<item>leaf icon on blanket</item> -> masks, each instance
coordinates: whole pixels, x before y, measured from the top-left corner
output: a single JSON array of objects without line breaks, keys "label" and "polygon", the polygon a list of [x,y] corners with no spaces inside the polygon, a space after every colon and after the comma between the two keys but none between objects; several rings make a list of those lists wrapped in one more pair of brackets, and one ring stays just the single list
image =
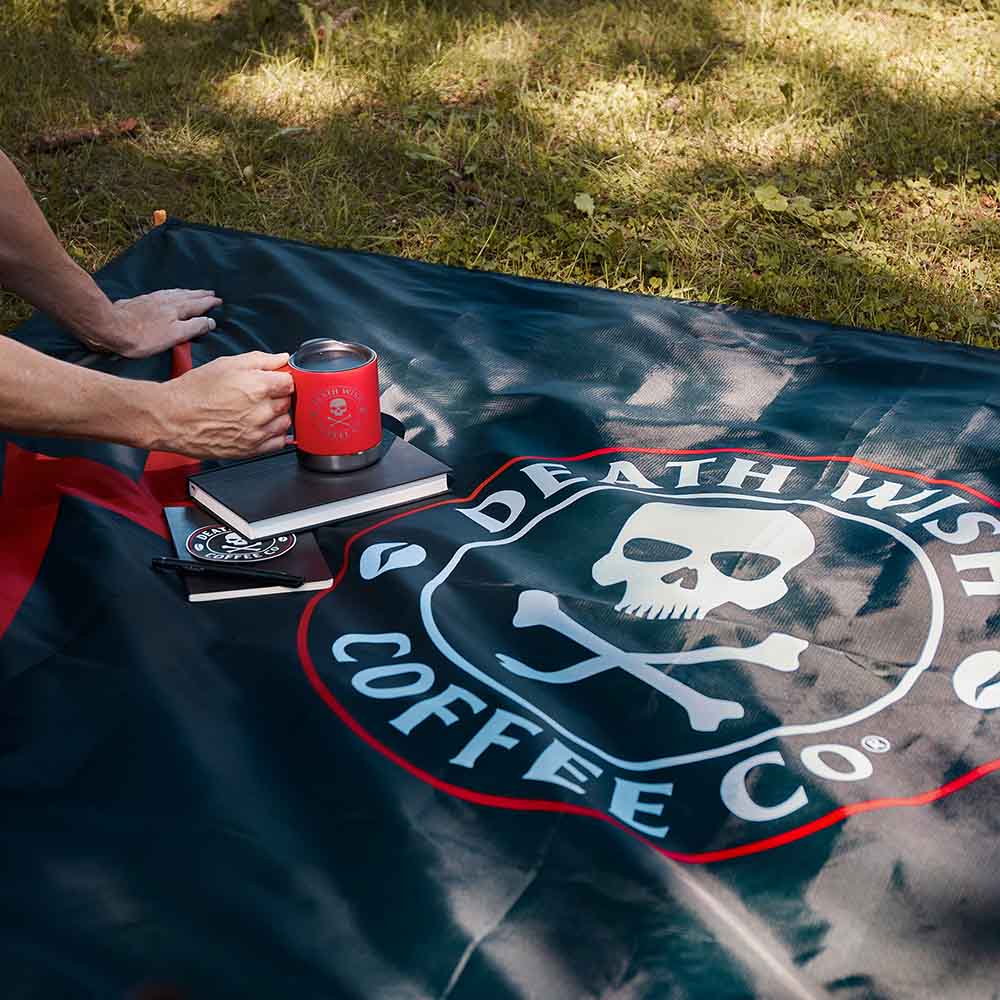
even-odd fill
[{"label": "leaf icon on blanket", "polygon": [[363,579],[371,580],[389,571],[416,566],[422,563],[426,557],[426,550],[420,545],[398,541],[373,544],[364,551],[360,559],[360,573]]}]

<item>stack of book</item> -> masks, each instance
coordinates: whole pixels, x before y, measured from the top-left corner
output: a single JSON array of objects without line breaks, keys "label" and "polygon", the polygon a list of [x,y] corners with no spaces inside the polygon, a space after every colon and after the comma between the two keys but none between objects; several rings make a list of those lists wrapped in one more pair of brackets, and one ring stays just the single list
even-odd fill
[{"label": "stack of book", "polygon": [[323,589],[333,585],[330,571],[311,528],[425,499],[447,491],[449,467],[386,429],[381,460],[366,468],[348,473],[321,473],[302,468],[293,449],[216,468],[189,477],[189,494],[198,507],[168,507],[165,511],[177,556],[175,560],[161,560],[158,568],[177,569],[185,580],[190,601],[208,601]]}]

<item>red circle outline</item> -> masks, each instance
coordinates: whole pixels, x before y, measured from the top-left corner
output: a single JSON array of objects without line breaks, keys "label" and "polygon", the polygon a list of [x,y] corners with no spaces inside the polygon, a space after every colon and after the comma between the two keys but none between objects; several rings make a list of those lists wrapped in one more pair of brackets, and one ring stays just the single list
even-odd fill
[{"label": "red circle outline", "polygon": [[889,808],[918,807],[937,801],[1000,769],[1000,758],[982,764],[943,785],[912,796],[880,798],[839,807],[812,821],[770,837],[725,849],[695,853],[672,851],[655,843],[601,810],[572,803],[540,799],[526,799],[480,793],[445,781],[414,765],[377,739],[354,718],[326,686],[318,674],[308,650],[308,628],[315,607],[341,583],[347,571],[351,547],[361,537],[392,522],[442,506],[467,503],[473,500],[493,481],[513,465],[523,461],[574,462],[610,454],[654,454],[675,456],[739,454],[801,462],[836,462],[853,464],[877,471],[910,477],[928,484],[953,487],[1000,509],[1000,502],[973,488],[951,480],[935,479],[925,475],[847,456],[801,456],[737,448],[697,449],[624,448],[607,447],[567,457],[520,456],[509,459],[466,496],[433,502],[416,509],[392,515],[354,534],[345,541],[342,564],[329,588],[314,595],[303,610],[297,629],[297,647],[300,663],[311,685],[323,701],[351,731],[394,764],[438,790],[474,804],[517,811],[558,812],[595,818],[617,827],[671,860],[691,864],[703,864],[730,860],[768,851],[807,837],[856,815]]}]

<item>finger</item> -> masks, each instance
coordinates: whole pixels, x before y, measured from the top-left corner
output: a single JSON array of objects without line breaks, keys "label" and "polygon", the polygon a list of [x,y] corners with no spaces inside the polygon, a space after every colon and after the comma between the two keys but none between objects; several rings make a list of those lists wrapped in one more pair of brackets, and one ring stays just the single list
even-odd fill
[{"label": "finger", "polygon": [[179,320],[185,320],[200,316],[211,309],[222,304],[222,300],[213,296],[192,297],[178,299],[175,306]]},{"label": "finger", "polygon": [[289,412],[291,403],[291,396],[285,396],[281,398],[271,400],[272,411],[275,416],[281,415]]},{"label": "finger", "polygon": [[291,419],[286,415],[280,415],[264,422],[259,431],[259,437],[263,439],[268,439],[280,435],[285,435],[289,430],[291,426]]},{"label": "finger", "polygon": [[266,395],[274,400],[291,396],[294,391],[294,379],[288,372],[260,372],[259,377],[264,385]]},{"label": "finger", "polygon": [[236,357],[241,367],[266,371],[279,369],[288,362],[290,355],[287,353],[271,354],[260,351],[252,351]]},{"label": "finger", "polygon": [[215,290],[209,289],[191,289],[173,288],[163,290],[157,294],[173,298],[184,297],[193,295],[198,297],[215,296]]},{"label": "finger", "polygon": [[175,343],[180,343],[205,334],[216,329],[216,324],[215,320],[208,317],[199,317],[182,321],[176,324],[179,335],[176,339]]},{"label": "finger", "polygon": [[264,454],[278,451],[284,448],[288,443],[284,435],[280,435],[269,439],[258,447],[258,454]]}]

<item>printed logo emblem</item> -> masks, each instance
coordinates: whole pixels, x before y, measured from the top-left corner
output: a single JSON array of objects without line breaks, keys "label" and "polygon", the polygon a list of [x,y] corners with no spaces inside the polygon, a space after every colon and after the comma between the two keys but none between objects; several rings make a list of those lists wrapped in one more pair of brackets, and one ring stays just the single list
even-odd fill
[{"label": "printed logo emblem", "polygon": [[350,437],[354,432],[359,420],[363,420],[367,413],[367,407],[360,392],[355,388],[348,385],[328,387],[315,396],[312,403],[313,412],[316,417],[316,424],[326,436],[335,440],[344,440]]},{"label": "printed logo emblem", "polygon": [[[987,550],[1000,525],[984,495],[900,473],[875,475],[861,462],[743,457],[732,448],[696,453],[623,451],[558,461],[514,460],[464,500],[440,502],[363,530],[349,542],[335,589],[313,600],[303,618],[300,649],[305,668],[320,695],[362,738],[424,780],[474,801],[511,808],[560,809],[608,819],[683,861],[715,860],[779,846],[863,811],[928,801],[949,793],[953,761],[942,761],[936,786],[927,788],[926,759],[908,768],[905,756],[926,729],[926,707],[933,704],[936,723],[969,726],[968,716],[1000,706],[1000,653],[989,646],[991,601],[976,598],[1000,594],[1000,555]],[[974,777],[1000,766],[984,753]]]},{"label": "printed logo emblem", "polygon": [[[815,542],[810,529],[789,512],[661,503],[645,503],[629,516],[609,551],[592,564],[592,579],[603,588],[624,584],[624,595],[613,610],[647,620],[703,620],[708,612],[730,602],[750,611],[778,602],[788,591],[784,576],[814,551]],[[707,697],[662,671],[663,665],[731,661],[758,664],[780,672],[798,670],[798,657],[809,642],[780,632],[771,633],[764,640],[744,648],[709,646],[692,651],[644,654],[623,651],[568,615],[554,594],[538,590],[522,591],[512,623],[515,628],[544,627],[593,653],[590,658],[555,671],[539,671],[501,653],[497,658],[513,674],[546,683],[576,683],[609,669],[620,668],[683,707],[692,730],[715,733],[725,720],[744,718],[744,707],[737,702]]]},{"label": "printed logo emblem", "polygon": [[192,532],[187,538],[185,547],[188,553],[198,559],[213,562],[256,562],[274,559],[290,551],[296,543],[296,535],[288,534],[252,541],[224,525],[217,524],[204,527]]}]

